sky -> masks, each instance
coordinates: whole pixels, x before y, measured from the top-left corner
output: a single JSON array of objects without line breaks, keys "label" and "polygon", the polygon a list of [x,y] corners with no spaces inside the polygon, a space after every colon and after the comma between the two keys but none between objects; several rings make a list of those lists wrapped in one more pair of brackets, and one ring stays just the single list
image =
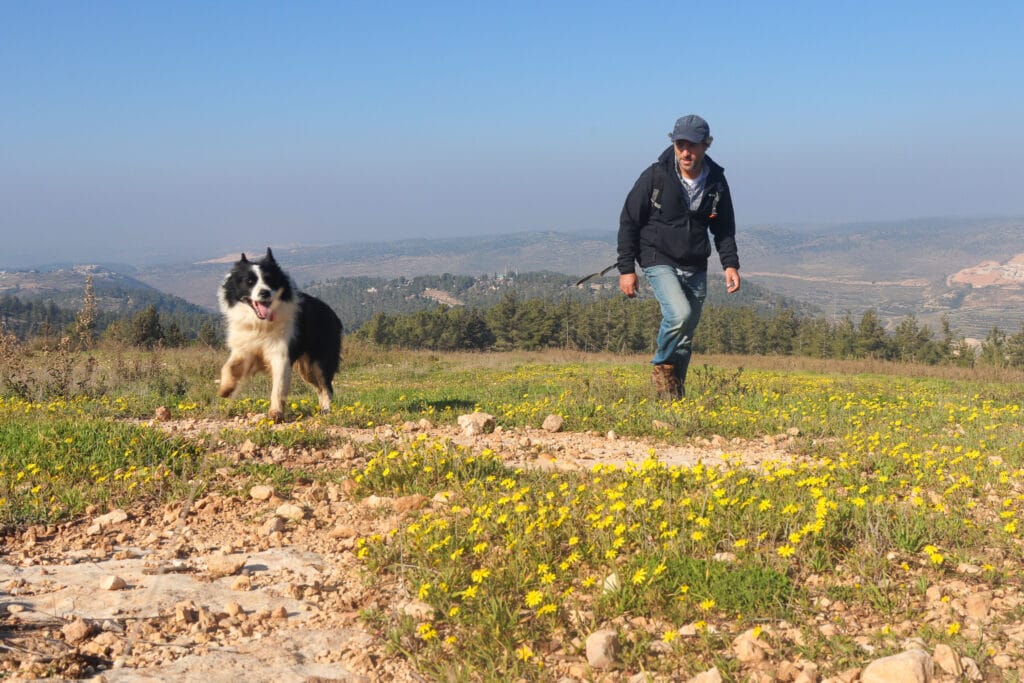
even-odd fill
[{"label": "sky", "polygon": [[667,134],[677,116],[697,112],[709,121],[714,141],[709,154],[727,170],[739,226],[818,225],[941,217],[1024,216],[1024,6],[1021,2],[671,2],[428,2],[338,0],[329,2],[149,2],[0,0],[0,267],[19,267],[71,260],[152,264],[278,245],[318,245],[533,231],[615,231],[622,202],[639,173],[668,145]]}]

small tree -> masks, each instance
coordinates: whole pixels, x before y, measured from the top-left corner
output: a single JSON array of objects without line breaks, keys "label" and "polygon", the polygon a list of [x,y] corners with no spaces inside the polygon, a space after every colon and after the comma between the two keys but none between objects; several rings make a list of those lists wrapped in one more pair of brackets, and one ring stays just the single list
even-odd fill
[{"label": "small tree", "polygon": [[79,311],[72,329],[72,342],[80,349],[88,349],[92,347],[95,341],[95,333],[97,313],[97,299],[95,293],[92,274],[88,274],[86,278],[82,308]]},{"label": "small tree", "polygon": [[223,346],[224,342],[223,338],[217,326],[209,322],[204,322],[198,331],[197,338],[198,342],[212,348],[219,348]]},{"label": "small tree", "polygon": [[151,348],[164,339],[164,335],[158,312],[155,305],[150,305],[133,318],[129,328],[129,343],[135,346]]},{"label": "small tree", "polygon": [[1006,352],[1007,340],[1006,334],[997,327],[993,327],[986,337],[981,346],[978,358],[979,362],[985,365],[996,367],[1007,367],[1007,356]]}]

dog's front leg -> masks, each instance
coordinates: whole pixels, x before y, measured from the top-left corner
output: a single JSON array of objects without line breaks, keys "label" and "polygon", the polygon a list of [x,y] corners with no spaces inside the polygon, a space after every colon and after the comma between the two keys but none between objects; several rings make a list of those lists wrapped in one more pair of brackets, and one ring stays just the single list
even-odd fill
[{"label": "dog's front leg", "polygon": [[284,404],[290,389],[292,367],[286,354],[282,357],[274,358],[271,362],[272,386],[269,415],[274,422],[279,422],[284,418],[285,408]]},{"label": "dog's front leg", "polygon": [[247,360],[244,356],[232,353],[221,369],[220,382],[218,391],[218,395],[223,398],[231,397],[238,387],[239,382],[246,372]]}]

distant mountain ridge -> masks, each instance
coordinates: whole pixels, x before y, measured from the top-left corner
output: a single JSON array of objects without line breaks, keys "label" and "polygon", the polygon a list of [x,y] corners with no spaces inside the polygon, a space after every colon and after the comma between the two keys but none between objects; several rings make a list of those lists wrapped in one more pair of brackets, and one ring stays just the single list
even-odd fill
[{"label": "distant mountain ridge", "polygon": [[[982,336],[995,325],[1006,331],[1016,331],[1024,321],[1024,284],[1005,277],[985,284],[970,279],[969,274],[998,268],[1003,275],[1017,267],[1015,255],[1024,254],[1024,218],[955,219],[945,218],[822,227],[757,226],[739,229],[738,239],[744,282],[838,318],[847,313],[857,317],[870,307],[889,325],[911,314],[937,330],[941,316],[947,316],[954,328],[970,336]],[[492,275],[545,272],[576,276],[599,270],[615,261],[616,235],[611,231],[548,232],[544,231],[436,239],[411,239],[388,242],[367,242],[322,246],[272,246],[278,260],[302,288],[323,287],[340,278],[410,279],[423,275]],[[125,268],[122,275],[212,311],[216,309],[216,293],[225,273],[243,250],[251,258],[262,257],[267,245],[241,245],[240,253],[215,255],[198,262],[138,269]],[[439,288],[433,295],[434,302],[459,295]],[[711,287],[715,287],[716,255],[712,255]],[[603,280],[614,285],[613,274]]]},{"label": "distant mountain ridge", "polygon": [[[615,260],[615,234],[532,232],[505,235],[436,239],[414,239],[391,242],[367,242],[328,246],[302,247],[272,245],[275,257],[299,285],[345,277],[370,277],[393,278],[435,274],[478,275],[512,272],[557,272],[572,275],[594,272]],[[216,291],[225,273],[243,251],[249,258],[260,258],[265,252],[266,246],[250,245],[233,254],[217,256],[197,263],[151,268],[135,275],[150,285],[212,309],[216,308]]]}]

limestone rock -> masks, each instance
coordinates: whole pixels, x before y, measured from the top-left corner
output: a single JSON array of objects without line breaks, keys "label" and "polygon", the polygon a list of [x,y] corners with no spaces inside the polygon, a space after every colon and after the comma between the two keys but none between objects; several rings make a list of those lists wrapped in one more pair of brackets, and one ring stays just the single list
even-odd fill
[{"label": "limestone rock", "polygon": [[293,503],[285,503],[280,505],[275,512],[280,518],[296,521],[300,521],[306,517],[306,511],[303,507]]},{"label": "limestone rock", "polygon": [[556,433],[562,431],[564,424],[564,419],[562,416],[555,414],[549,414],[543,422],[542,427],[546,432]]},{"label": "limestone rock", "polygon": [[748,630],[736,637],[733,642],[733,651],[738,661],[745,664],[751,664],[763,661],[767,658],[766,649],[756,639],[752,630]]},{"label": "limestone rock", "polygon": [[421,494],[410,494],[412,495],[403,496],[395,499],[393,505],[395,512],[401,514],[421,509],[428,501],[427,497]]},{"label": "limestone rock", "polygon": [[115,575],[110,575],[100,579],[99,587],[103,590],[113,591],[125,589],[128,583],[122,578]]},{"label": "limestone rock", "polygon": [[199,609],[192,600],[188,600],[177,603],[174,607],[175,613],[175,619],[178,623],[185,624],[197,623],[199,618]]},{"label": "limestone rock", "polygon": [[249,591],[252,587],[252,582],[250,577],[246,575],[241,575],[234,579],[231,585],[231,589],[237,591]]},{"label": "limestone rock", "polygon": [[275,493],[274,487],[267,485],[256,485],[250,489],[249,494],[252,499],[259,501],[265,501],[270,499]]},{"label": "limestone rock", "polygon": [[876,660],[867,665],[861,675],[860,683],[931,683],[934,673],[934,664],[932,658],[925,652],[919,649],[915,649],[898,654]]},{"label": "limestone rock", "polygon": [[818,683],[819,677],[817,666],[812,663],[807,663],[797,676],[793,679],[793,683]]},{"label": "limestone rock", "polygon": [[932,657],[935,663],[946,673],[959,678],[963,674],[964,669],[959,656],[948,644],[940,643],[935,648]]},{"label": "limestone rock", "polygon": [[492,433],[495,428],[495,421],[493,416],[489,414],[480,412],[462,415],[457,418],[457,423],[462,429],[465,436],[475,436]]},{"label": "limestone rock", "polygon": [[618,633],[613,629],[601,629],[588,636],[585,647],[587,660],[590,666],[595,669],[606,669],[611,667],[614,663],[618,648]]},{"label": "limestone rock", "polygon": [[429,621],[434,617],[435,611],[432,606],[419,600],[413,600],[402,607],[402,612],[407,615],[419,621]]},{"label": "limestone rock", "polygon": [[722,683],[723,679],[716,666],[706,671],[698,674],[687,681],[687,683]]},{"label": "limestone rock", "polygon": [[965,602],[965,608],[967,616],[971,618],[980,620],[988,617],[992,598],[991,593],[987,592],[983,592],[969,595]]},{"label": "limestone rock", "polygon": [[128,520],[129,516],[124,510],[116,509],[94,518],[93,522],[87,530],[87,534],[92,535],[97,535],[114,525],[119,524]]},{"label": "limestone rock", "polygon": [[237,574],[241,571],[247,560],[247,556],[239,554],[228,555],[220,554],[210,555],[206,560],[207,573],[214,578],[220,578]]},{"label": "limestone rock", "polygon": [[356,528],[350,525],[337,525],[328,534],[329,537],[333,539],[343,539],[354,538],[359,535]]},{"label": "limestone rock", "polygon": [[76,617],[73,621],[65,625],[60,629],[66,643],[73,645],[77,644],[85,640],[93,634],[96,630],[94,626],[85,622],[81,617]]},{"label": "limestone rock", "polygon": [[261,534],[265,536],[269,536],[275,533],[284,531],[285,527],[285,523],[283,519],[275,515],[266,520],[261,528]]}]

